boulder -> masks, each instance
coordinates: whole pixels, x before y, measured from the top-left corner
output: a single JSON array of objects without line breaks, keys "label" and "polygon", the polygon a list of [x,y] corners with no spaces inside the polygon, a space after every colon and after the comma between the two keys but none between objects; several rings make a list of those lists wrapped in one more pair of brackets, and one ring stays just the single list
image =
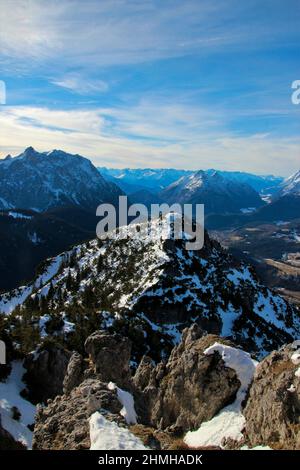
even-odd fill
[{"label": "boulder", "polygon": [[278,351],[274,351],[261,362],[256,369],[253,382],[250,389],[247,403],[243,411],[246,421],[246,430],[245,434],[250,446],[254,446],[262,444],[267,445],[273,448],[286,449],[300,449],[300,374],[294,375],[299,367],[297,360],[293,360],[297,348],[297,344],[293,343],[282,348]]}]

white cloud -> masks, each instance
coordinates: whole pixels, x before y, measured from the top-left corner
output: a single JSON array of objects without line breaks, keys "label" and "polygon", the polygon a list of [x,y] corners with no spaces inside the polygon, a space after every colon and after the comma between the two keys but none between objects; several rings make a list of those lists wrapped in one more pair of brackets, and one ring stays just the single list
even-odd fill
[{"label": "white cloud", "polygon": [[[255,0],[248,2],[239,2],[235,0],[167,0],[162,1],[157,0],[84,0],[1,0],[0,19],[0,36],[1,54],[12,66],[19,67],[25,63],[27,68],[44,65],[53,69],[55,64],[66,70],[78,66],[91,68],[95,70],[100,67],[144,62],[196,53],[207,54],[211,51],[232,48],[261,48],[269,42],[279,41],[285,33],[292,34],[297,32],[297,10],[283,23],[281,7],[267,0],[263,5]],[[252,39],[255,30],[255,41]],[[270,9],[273,15],[268,15]],[[260,14],[256,15],[259,8]]]},{"label": "white cloud", "polygon": [[[299,169],[300,153],[300,137],[275,137],[269,134],[261,135],[237,136],[223,129],[217,121],[215,126],[204,127],[206,111],[186,106],[177,107],[170,104],[156,105],[152,102],[151,106],[145,102],[126,110],[122,109],[66,110],[54,110],[32,107],[2,107],[0,111],[0,154],[4,157],[7,153],[16,154],[31,145],[42,151],[57,148],[89,157],[95,164],[120,167],[171,167],[196,169],[213,167],[223,169],[251,171],[255,173],[270,173],[286,175]],[[213,118],[208,114],[208,121]],[[157,116],[163,117],[157,121]]]},{"label": "white cloud", "polygon": [[105,81],[99,80],[92,80],[78,74],[68,74],[58,79],[53,79],[52,83],[58,86],[69,90],[76,93],[83,95],[87,95],[98,92],[102,93],[108,91],[109,87]]}]

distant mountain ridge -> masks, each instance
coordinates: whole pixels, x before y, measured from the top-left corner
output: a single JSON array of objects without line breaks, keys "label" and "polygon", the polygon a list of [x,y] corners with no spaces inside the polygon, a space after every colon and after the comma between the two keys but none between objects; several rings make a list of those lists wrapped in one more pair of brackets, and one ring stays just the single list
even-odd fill
[{"label": "distant mountain ridge", "polygon": [[129,168],[121,169],[102,167],[97,168],[100,172],[107,180],[112,181],[119,185],[126,193],[130,194],[139,191],[143,189],[147,189],[152,192],[158,192],[167,186],[171,184],[183,176],[189,175],[195,172],[190,170],[166,169],[155,169],[151,168],[141,169],[133,169]]},{"label": "distant mountain ridge", "polygon": [[[123,190],[129,194],[143,189],[147,189],[153,192],[158,192],[162,190],[179,179],[184,176],[191,176],[200,170],[183,170],[168,168],[170,169],[159,169],[143,168],[133,169],[129,168],[119,169],[103,167],[97,168],[105,178],[118,184]],[[213,169],[202,170],[209,175],[216,172],[225,178],[248,184],[258,192],[273,194],[277,190],[279,185],[283,182],[284,178],[279,176],[267,175],[257,175],[246,172],[232,171],[225,171]]]},{"label": "distant mountain ridge", "polygon": [[103,202],[117,203],[118,195],[123,193],[115,184],[106,181],[89,160],[79,155],[70,154],[60,150],[53,150],[49,152],[38,152],[32,147],[28,147],[24,152],[14,158],[10,156],[0,161],[0,209],[20,208],[38,211],[45,211],[55,207],[69,206],[80,207],[93,212],[98,205]]}]

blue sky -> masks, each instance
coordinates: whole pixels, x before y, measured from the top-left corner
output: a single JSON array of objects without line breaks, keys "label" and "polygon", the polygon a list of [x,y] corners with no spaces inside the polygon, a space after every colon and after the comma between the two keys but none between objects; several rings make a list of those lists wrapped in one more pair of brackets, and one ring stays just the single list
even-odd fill
[{"label": "blue sky", "polygon": [[20,153],[24,147],[31,145],[40,150],[59,148],[86,156],[99,166],[134,167],[219,168],[288,175],[300,168],[300,107],[291,103],[291,83],[300,78],[300,2],[296,0],[160,0],[88,0],[83,2],[78,0],[2,0],[0,14],[0,79],[6,82],[8,104],[0,106],[0,156]]}]

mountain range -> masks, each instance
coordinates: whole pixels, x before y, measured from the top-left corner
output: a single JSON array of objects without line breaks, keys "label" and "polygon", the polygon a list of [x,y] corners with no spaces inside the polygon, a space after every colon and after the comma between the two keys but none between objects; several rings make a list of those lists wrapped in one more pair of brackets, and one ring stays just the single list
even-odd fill
[{"label": "mountain range", "polygon": [[[299,217],[299,172],[287,179],[270,176],[258,176],[247,173],[209,170],[196,172],[172,169],[126,169],[122,170],[102,168],[103,176],[89,160],[79,155],[74,155],[58,150],[39,152],[29,147],[22,153],[13,159],[10,155],[0,162],[0,236],[2,242],[0,248],[0,289],[12,288],[32,277],[39,263],[49,256],[55,256],[73,244],[93,238],[98,219],[95,215],[95,209],[102,201],[118,205],[118,197],[127,188],[131,203],[143,203],[148,207],[153,203],[205,203],[206,226],[210,229],[232,228],[258,222],[282,220],[290,220]],[[275,188],[279,188],[269,198],[269,204],[265,203],[260,197],[263,192],[272,192]],[[28,210],[29,216],[24,218]]]},{"label": "mountain range", "polygon": [[[146,189],[152,192],[157,193],[174,183],[181,178],[190,176],[198,172],[197,171],[173,169],[160,169],[146,168],[132,169],[128,168],[120,169],[102,167],[97,168],[105,178],[118,184],[126,193],[130,194],[143,189]],[[284,179],[280,176],[266,175],[257,175],[245,172],[216,170],[214,169],[204,170],[209,175],[217,172],[225,178],[249,185],[257,192],[265,194],[271,194],[277,191],[278,187]]]}]

